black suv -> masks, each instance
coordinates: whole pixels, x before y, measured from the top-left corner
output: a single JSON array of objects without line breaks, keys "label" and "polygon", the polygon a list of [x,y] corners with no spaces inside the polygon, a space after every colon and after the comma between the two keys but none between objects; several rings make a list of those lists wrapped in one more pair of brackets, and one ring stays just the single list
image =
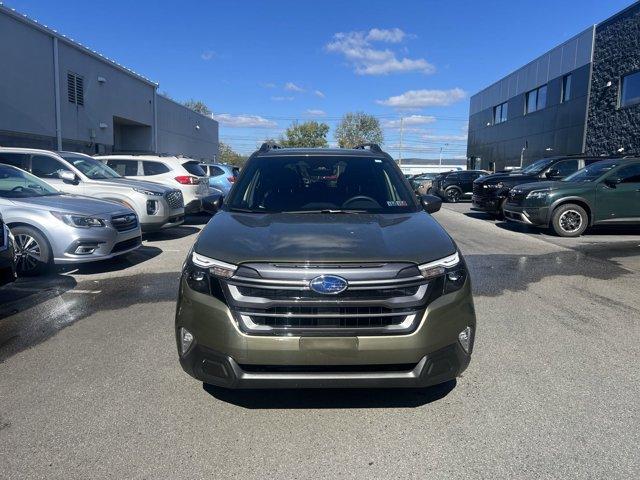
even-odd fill
[{"label": "black suv", "polygon": [[503,214],[503,208],[511,190],[514,186],[526,183],[541,182],[551,180],[560,180],[595,162],[602,160],[602,157],[568,156],[560,156],[541,159],[520,170],[515,170],[511,172],[497,173],[480,178],[473,183],[472,209],[485,212],[500,219]]},{"label": "black suv", "polygon": [[428,212],[436,211],[443,201],[433,196],[416,197],[394,160],[376,145],[352,149],[311,149],[279,148],[266,144],[250,157],[219,211],[202,230],[186,260],[181,278],[176,317],[176,338],[181,365],[189,374],[207,383],[230,388],[289,387],[423,387],[447,381],[461,374],[471,358],[476,321],[468,271],[454,241]]},{"label": "black suv", "polygon": [[454,171],[441,174],[434,179],[432,187],[432,193],[439,196],[449,202],[454,203],[462,199],[472,197],[473,185],[475,180],[487,175],[487,172],[480,170],[465,170],[463,171]]}]

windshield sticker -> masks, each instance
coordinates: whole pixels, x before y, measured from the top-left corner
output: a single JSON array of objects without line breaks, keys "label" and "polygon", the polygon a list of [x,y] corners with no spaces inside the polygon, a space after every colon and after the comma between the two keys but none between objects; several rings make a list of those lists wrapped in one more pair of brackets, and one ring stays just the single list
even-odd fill
[{"label": "windshield sticker", "polygon": [[407,202],[402,200],[397,200],[399,201],[387,201],[387,205],[391,207],[405,207],[407,206]]}]

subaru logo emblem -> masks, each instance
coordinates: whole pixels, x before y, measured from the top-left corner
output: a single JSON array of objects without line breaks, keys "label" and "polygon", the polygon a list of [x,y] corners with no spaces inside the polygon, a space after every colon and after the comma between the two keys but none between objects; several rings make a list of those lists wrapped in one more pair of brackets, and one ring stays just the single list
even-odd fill
[{"label": "subaru logo emblem", "polygon": [[330,275],[322,275],[312,279],[309,283],[309,288],[316,293],[325,294],[338,294],[346,290],[348,286],[348,281],[341,277]]}]

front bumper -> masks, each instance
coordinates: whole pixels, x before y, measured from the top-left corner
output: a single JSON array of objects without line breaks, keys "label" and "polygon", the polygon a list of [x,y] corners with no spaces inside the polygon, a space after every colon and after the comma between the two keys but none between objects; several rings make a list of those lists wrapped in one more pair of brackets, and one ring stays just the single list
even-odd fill
[{"label": "front bumper", "polygon": [[546,207],[524,207],[506,203],[504,209],[504,215],[506,220],[527,225],[542,226],[547,226],[549,223],[549,209]]},{"label": "front bumper", "polygon": [[[64,227],[57,230],[54,234],[49,236],[52,245],[55,264],[77,264],[105,260],[129,253],[141,247],[141,231],[140,227],[135,228],[128,231],[120,232],[110,227],[83,229]],[[85,254],[79,254],[75,253],[78,247],[83,246],[95,246],[93,253]]]},{"label": "front bumper", "polygon": [[0,245],[0,286],[14,281],[16,277],[15,262],[15,254],[12,237],[8,236],[8,229],[4,229],[4,233],[0,229],[0,235],[4,235],[2,245]]},{"label": "front bumper", "polygon": [[502,213],[502,204],[504,200],[504,197],[495,196],[485,197],[480,197],[476,195],[472,195],[472,210],[481,211],[489,213],[499,214]]},{"label": "front bumper", "polygon": [[320,371],[302,366],[279,367],[275,366],[265,366],[257,367],[240,365],[231,357],[198,345],[192,348],[180,361],[182,368],[195,378],[209,384],[230,388],[246,389],[273,388],[389,388],[426,387],[442,383],[459,376],[467,367],[471,357],[456,343],[424,356],[416,365],[373,365],[360,368],[347,367],[329,368]]},{"label": "front bumper", "polygon": [[183,369],[193,377],[204,382],[231,388],[394,387],[420,387],[441,383],[459,376],[468,367],[472,347],[467,355],[458,342],[458,334],[468,326],[472,328],[472,345],[476,324],[470,282],[468,279],[463,288],[453,293],[441,296],[429,304],[416,330],[409,334],[401,335],[307,337],[303,336],[267,336],[249,335],[242,332],[225,304],[216,298],[193,291],[182,280],[176,314],[176,338],[181,327],[188,329],[194,336],[195,340],[186,354],[179,359]]}]

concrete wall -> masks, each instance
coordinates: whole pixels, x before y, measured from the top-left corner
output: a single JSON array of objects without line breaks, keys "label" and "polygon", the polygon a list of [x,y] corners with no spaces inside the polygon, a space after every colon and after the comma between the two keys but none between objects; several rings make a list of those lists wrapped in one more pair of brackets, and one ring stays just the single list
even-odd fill
[{"label": "concrete wall", "polygon": [[0,144],[10,144],[9,137],[16,133],[30,134],[34,137],[43,136],[48,137],[48,143],[56,134],[54,93],[53,42],[52,38],[8,16],[0,14],[0,63],[1,67],[0,80]]},{"label": "concrete wall", "polygon": [[[509,166],[519,165],[522,148],[527,145],[524,155],[524,165],[542,157],[583,152],[594,29],[590,28],[550,51],[472,97],[470,103],[469,135],[467,153],[468,157],[481,158],[481,162],[472,164],[478,168],[490,169],[491,163],[497,170]],[[526,92],[547,84],[547,103],[544,109],[525,115]],[[504,102],[508,102],[508,118],[506,122],[493,125],[493,108]],[[561,102],[563,75],[572,74],[572,95],[569,101]]]},{"label": "concrete wall", "polygon": [[193,158],[207,160],[214,160],[218,150],[218,122],[212,119],[195,112],[165,97],[157,95],[158,121],[158,152],[162,154],[181,154]]},{"label": "concrete wall", "polygon": [[[218,150],[218,124],[213,119],[202,116],[173,101],[157,96],[157,85],[143,77],[36,22],[0,4],[0,141],[1,145],[57,149],[56,129],[54,39],[58,46],[58,60],[60,107],[60,129],[62,133],[62,149],[89,153],[107,153],[118,150],[150,153],[156,151],[156,139],[159,153],[188,156],[205,159],[214,159]],[[69,72],[82,76],[84,87],[84,106],[69,102],[67,78]]]},{"label": "concrete wall", "polygon": [[[114,117],[120,117],[150,127],[154,125],[153,100],[155,86],[137,79],[113,67],[109,64],[98,60],[67,44],[59,43],[59,70],[61,94],[61,114],[63,138],[71,140],[76,140],[88,143],[97,143],[112,147],[114,143]],[[84,106],[79,106],[69,101],[67,93],[67,75],[68,71],[83,76],[84,90]],[[144,146],[138,150],[151,151],[153,147],[150,134]],[[104,77],[105,83],[98,82],[98,77]],[[101,123],[106,125],[106,128],[100,128]]]},{"label": "concrete wall", "polygon": [[618,108],[622,76],[640,70],[640,3],[636,3],[627,9],[597,26],[595,44],[591,94],[587,126],[586,152],[595,155],[615,155],[618,149],[623,148],[625,154],[640,155],[640,105]]}]

